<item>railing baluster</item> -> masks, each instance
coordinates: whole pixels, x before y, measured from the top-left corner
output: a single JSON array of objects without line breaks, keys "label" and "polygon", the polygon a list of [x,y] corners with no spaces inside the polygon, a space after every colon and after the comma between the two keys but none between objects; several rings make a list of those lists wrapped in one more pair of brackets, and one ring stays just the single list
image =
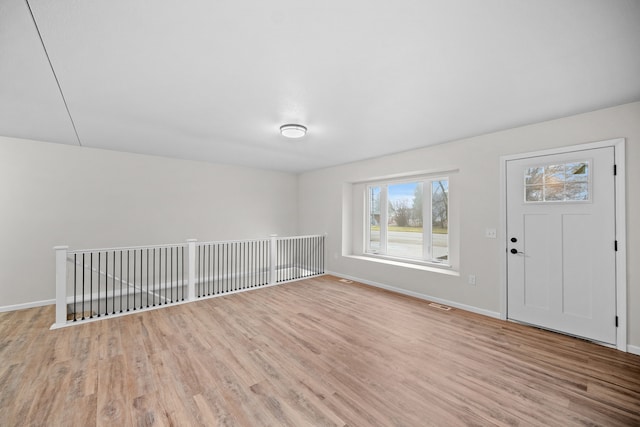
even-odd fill
[{"label": "railing baluster", "polygon": [[206,296],[205,272],[206,263],[205,259],[206,245],[202,245],[201,248],[200,270],[200,278],[201,292],[202,296]]},{"label": "railing baluster", "polygon": [[140,295],[140,303],[139,308],[143,310],[143,251],[144,250],[140,249],[140,264],[139,262],[140,268],[140,279],[139,283]]},{"label": "railing baluster", "polygon": [[200,279],[201,287],[201,292],[203,296],[206,296],[205,272],[206,264],[205,258],[206,250],[206,245],[202,245],[204,246],[201,246],[201,263],[200,261],[201,271]]},{"label": "railing baluster", "polygon": [[213,245],[213,265],[214,265],[212,281],[213,281],[213,291],[214,295],[219,295],[219,284],[218,280],[219,266],[219,247],[215,242]]},{"label": "railing baluster", "polygon": [[173,277],[173,247],[171,247],[170,249],[169,247],[170,253],[170,265],[169,272],[170,270],[169,278],[169,282],[171,299],[171,303],[175,302],[174,301],[173,294],[173,281],[172,283]]},{"label": "railing baluster", "polygon": [[108,251],[105,251],[104,254],[105,266],[104,275],[105,279],[104,283],[105,289],[105,307],[104,316],[105,316],[109,315],[108,304],[109,299],[108,288],[109,262],[109,255]]},{"label": "railing baluster", "polygon": [[115,314],[115,297],[116,299],[115,290],[115,280],[116,274],[115,276],[116,266],[116,251],[114,250],[112,254],[112,261],[113,259],[112,268],[112,314]]},{"label": "railing baluster", "polygon": [[108,302],[109,298],[108,293],[108,271],[109,262],[108,264],[109,257],[109,253],[105,251],[105,312],[104,314],[105,316],[109,314],[108,311]]},{"label": "railing baluster", "polygon": [[196,273],[197,293],[198,297],[202,297],[203,296],[202,292],[201,275],[201,270],[200,272],[201,266],[201,244],[198,244],[196,248]]},{"label": "railing baluster", "polygon": [[244,289],[248,289],[250,287],[249,284],[249,277],[250,279],[249,270],[250,272],[249,265],[249,242],[243,242],[244,249],[243,254],[244,254],[243,261],[243,277]]},{"label": "railing baluster", "polygon": [[100,317],[101,313],[101,307],[100,303],[101,295],[101,266],[102,256],[101,258],[102,253],[98,250],[98,264],[96,269],[97,283],[97,310],[96,308],[97,317]]},{"label": "railing baluster", "polygon": [[229,253],[230,261],[230,283],[231,287],[230,291],[234,291],[235,289],[235,265],[234,267],[235,259],[235,243],[231,243],[230,246],[230,255]]},{"label": "railing baluster", "polygon": [[212,245],[208,245],[208,250],[209,248],[207,259],[207,268],[208,266],[207,275],[207,294],[210,295],[212,294],[211,285],[211,262],[212,260],[211,255]]},{"label": "railing baluster", "polygon": [[90,316],[88,317],[92,318],[93,316],[93,309],[92,311],[93,301],[92,289],[93,281],[93,252],[91,252],[90,255],[90,271],[89,269],[90,275],[90,300],[89,298],[90,306]]},{"label": "railing baluster", "polygon": [[126,311],[129,312],[130,310],[130,289],[131,285],[130,276],[130,252],[128,249],[126,259],[127,263],[126,268],[127,273],[126,288],[127,291],[126,296]]},{"label": "railing baluster", "polygon": [[228,293],[231,289],[230,274],[231,267],[230,269],[231,262],[230,253],[230,249],[229,244],[225,244],[226,248],[225,247],[226,255],[226,269],[225,273],[226,277],[226,290]]},{"label": "railing baluster", "polygon": [[149,305],[149,248],[147,248],[146,253],[146,289],[147,287],[146,296],[146,306],[148,309]]},{"label": "railing baluster", "polygon": [[317,262],[318,260],[316,272],[319,275],[322,269],[322,254],[321,250],[324,237],[319,237],[318,239],[318,243]]},{"label": "railing baluster", "polygon": [[243,243],[243,265],[242,269],[243,285],[243,289],[250,289],[250,262],[249,245],[248,241]]},{"label": "railing baluster", "polygon": [[214,266],[213,271],[212,284],[213,282],[212,288],[213,286],[213,295],[217,295],[216,277],[216,273],[218,270],[218,265],[216,262],[216,257],[218,250],[217,245],[213,244],[212,246],[213,250],[213,258],[212,256]]},{"label": "railing baluster", "polygon": [[184,301],[185,283],[184,276],[185,258],[184,251],[185,247],[183,246],[182,245],[181,252],[181,269],[182,281],[181,279],[182,285],[182,301]]},{"label": "railing baluster", "polygon": [[245,289],[244,288],[245,284],[244,277],[244,242],[239,242],[241,243],[238,243],[239,254],[238,263],[238,268],[239,290]]},{"label": "railing baluster", "polygon": [[280,282],[281,280],[282,269],[280,268],[282,264],[282,261],[285,255],[285,241],[283,240],[277,240],[276,246],[277,250],[276,257],[276,263],[275,267],[276,271],[276,282]]},{"label": "railing baluster", "polygon": [[164,248],[164,299],[163,303],[166,304],[168,299],[169,299],[167,295],[168,294],[167,289],[167,277],[169,277],[169,264],[168,266],[169,255],[167,252],[167,248]]},{"label": "railing baluster", "polygon": [[[137,254],[136,256],[137,251],[134,250],[133,253],[133,305],[132,309],[135,311],[137,308],[136,291],[136,287],[137,263]],[[131,285],[129,288],[130,292],[131,290]]]},{"label": "railing baluster", "polygon": [[85,271],[86,267],[85,266],[85,253],[83,253],[82,256],[82,320],[84,320],[85,316]]},{"label": "railing baluster", "polygon": [[74,323],[77,319],[77,254],[74,254],[74,261],[73,265],[74,271],[73,275],[74,279],[73,278],[74,286],[74,295],[73,316]]},{"label": "railing baluster", "polygon": [[322,249],[320,253],[320,263],[322,266],[322,272],[324,275],[324,253],[325,249],[324,248],[325,239],[323,236],[322,241]]},{"label": "railing baluster", "polygon": [[123,312],[122,297],[123,289],[122,291],[123,283],[123,252],[125,251],[120,251],[120,310],[121,314]]},{"label": "railing baluster", "polygon": [[157,296],[156,291],[156,248],[153,248],[152,261],[152,285],[153,291],[152,306],[156,307],[156,300]]},{"label": "railing baluster", "polygon": [[239,270],[238,275],[239,273],[239,289],[244,289],[245,285],[244,274],[244,242],[240,242],[239,245]]},{"label": "railing baluster", "polygon": [[100,272],[101,256],[101,252],[98,252],[98,258],[97,277],[97,284],[98,288],[97,295],[97,317],[100,317],[100,279],[101,277]]}]

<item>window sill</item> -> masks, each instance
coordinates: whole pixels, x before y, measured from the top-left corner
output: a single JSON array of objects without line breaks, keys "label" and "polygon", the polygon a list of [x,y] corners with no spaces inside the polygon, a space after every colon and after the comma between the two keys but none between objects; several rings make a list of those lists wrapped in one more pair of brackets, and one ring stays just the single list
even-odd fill
[{"label": "window sill", "polygon": [[393,260],[377,256],[363,255],[343,255],[345,258],[354,259],[372,262],[389,265],[436,273],[459,277],[460,273],[456,271],[450,266],[446,265],[428,264],[422,264]]}]

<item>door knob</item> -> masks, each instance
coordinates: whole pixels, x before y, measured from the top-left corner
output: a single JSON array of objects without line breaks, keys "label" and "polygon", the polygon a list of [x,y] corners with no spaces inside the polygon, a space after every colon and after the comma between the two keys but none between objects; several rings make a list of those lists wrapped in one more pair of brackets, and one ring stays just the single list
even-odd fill
[{"label": "door knob", "polygon": [[517,238],[513,237],[509,240],[514,243],[518,242],[517,241]]},{"label": "door knob", "polygon": [[521,252],[514,248],[513,248],[509,251],[513,254],[523,254],[523,252]]}]

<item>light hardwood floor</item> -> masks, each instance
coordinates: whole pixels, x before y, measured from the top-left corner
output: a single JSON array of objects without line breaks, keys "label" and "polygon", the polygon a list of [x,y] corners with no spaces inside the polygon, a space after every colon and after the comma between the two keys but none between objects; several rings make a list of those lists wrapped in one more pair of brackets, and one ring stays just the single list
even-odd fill
[{"label": "light hardwood floor", "polygon": [[640,426],[640,357],[557,334],[456,310],[444,312],[431,307],[425,302],[357,284],[340,284],[335,277],[324,277],[51,331],[47,329],[54,320],[53,306],[0,314],[0,426],[145,426],[150,425],[199,426],[235,425],[240,426],[342,426],[570,425]]}]

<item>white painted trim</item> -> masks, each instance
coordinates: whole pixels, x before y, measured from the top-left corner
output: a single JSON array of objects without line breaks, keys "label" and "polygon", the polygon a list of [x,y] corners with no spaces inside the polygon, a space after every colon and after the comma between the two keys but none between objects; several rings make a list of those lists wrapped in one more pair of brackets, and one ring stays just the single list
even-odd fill
[{"label": "white painted trim", "polygon": [[640,346],[627,345],[627,351],[630,353],[637,355],[640,355]]},{"label": "white painted trim", "polygon": [[56,299],[51,299],[47,300],[37,301],[25,303],[13,305],[4,306],[0,306],[0,312],[5,312],[14,311],[31,308],[39,307],[43,306],[52,305],[56,303]]},{"label": "white painted trim", "polygon": [[567,153],[568,152],[610,147],[614,147],[614,161],[617,166],[616,191],[615,197],[616,209],[616,238],[618,242],[618,251],[616,257],[616,311],[619,323],[616,340],[616,348],[621,351],[630,351],[627,345],[627,333],[628,321],[627,314],[626,239],[626,184],[625,161],[625,138],[618,138],[609,140],[568,146],[546,150],[510,155],[500,157],[500,243],[499,248],[500,270],[500,319],[507,319],[507,264],[506,255],[507,251],[506,196],[506,173],[507,161],[533,157]]},{"label": "white painted trim", "polygon": [[616,190],[615,194],[616,212],[616,239],[618,243],[618,250],[616,256],[616,267],[617,305],[616,310],[618,318],[617,343],[617,348],[622,351],[628,351],[627,340],[628,319],[627,314],[627,269],[626,262],[627,258],[626,239],[627,234],[626,229],[626,165],[625,139],[621,139],[610,141],[614,148],[614,160],[617,170],[615,185]]},{"label": "white painted trim", "polygon": [[499,166],[500,175],[499,227],[497,231],[498,245],[499,273],[500,293],[499,297],[500,303],[500,319],[507,320],[507,258],[507,223],[506,212],[507,208],[506,203],[506,174],[507,160],[504,156],[500,158],[500,168]]},{"label": "white painted trim", "polygon": [[371,254],[364,255],[343,255],[344,258],[347,258],[379,263],[384,264],[430,272],[460,277],[460,272],[455,270],[449,265],[440,264],[433,262],[429,263],[425,262],[411,262],[398,258],[394,259],[390,257]]},{"label": "white painted trim", "polygon": [[409,296],[424,300],[441,304],[493,318],[500,318],[500,313],[472,306],[467,305],[444,299],[411,291],[385,284],[334,272],[327,271],[326,274],[350,280],[371,286],[387,290],[392,292]]}]

